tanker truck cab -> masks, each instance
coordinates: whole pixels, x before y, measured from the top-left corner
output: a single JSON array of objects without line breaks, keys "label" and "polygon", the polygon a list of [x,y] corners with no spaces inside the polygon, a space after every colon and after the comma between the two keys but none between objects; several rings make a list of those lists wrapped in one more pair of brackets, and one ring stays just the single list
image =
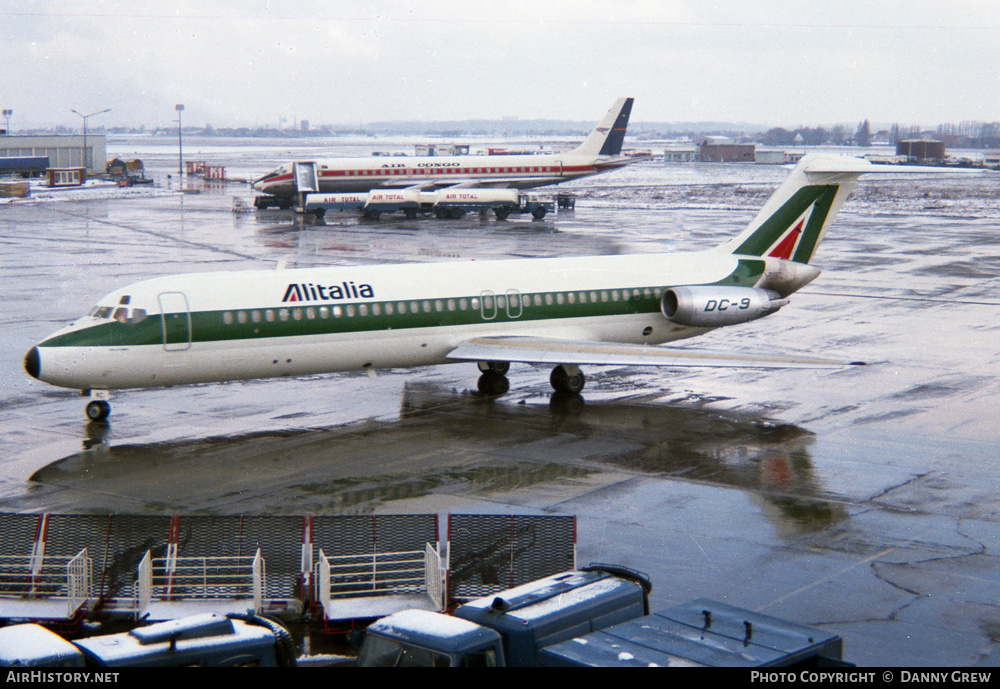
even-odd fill
[{"label": "tanker truck cab", "polygon": [[420,611],[407,611],[390,615],[369,626],[358,660],[358,666],[497,666],[530,667],[545,664],[540,652],[545,648],[624,621],[640,618],[648,612],[646,589],[638,582],[621,578],[602,570],[564,572],[491,596],[476,599],[457,608],[452,616]]},{"label": "tanker truck cab", "polygon": [[363,667],[496,667],[505,665],[501,636],[495,631],[461,619],[422,610],[411,610],[394,614],[369,625],[357,664]]}]

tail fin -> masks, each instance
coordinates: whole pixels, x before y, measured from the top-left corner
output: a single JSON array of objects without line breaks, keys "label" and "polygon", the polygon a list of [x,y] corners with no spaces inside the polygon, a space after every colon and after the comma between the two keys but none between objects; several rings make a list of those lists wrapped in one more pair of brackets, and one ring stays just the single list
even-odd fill
[{"label": "tail fin", "polygon": [[736,254],[787,259],[800,263],[809,263],[817,247],[848,196],[855,187],[859,176],[870,171],[873,166],[863,159],[824,154],[809,154],[800,161],[788,178],[771,197],[742,234],[718,247],[722,251]]},{"label": "tail fin", "polygon": [[634,98],[620,98],[616,102],[585,140],[574,152],[596,156],[618,156],[621,152],[623,143]]}]

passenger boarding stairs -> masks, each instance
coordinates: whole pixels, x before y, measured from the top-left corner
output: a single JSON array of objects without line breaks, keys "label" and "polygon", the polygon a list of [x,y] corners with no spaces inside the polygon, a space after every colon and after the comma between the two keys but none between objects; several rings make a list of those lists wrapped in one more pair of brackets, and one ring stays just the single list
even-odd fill
[{"label": "passenger boarding stairs", "polygon": [[71,622],[81,619],[86,608],[95,598],[92,588],[92,562],[86,547],[78,550],[65,550],[60,543],[47,543],[48,523],[47,515],[26,515],[22,518],[13,520],[7,518],[0,520],[0,531],[3,535],[3,552],[0,556],[0,619],[27,619],[56,622]]},{"label": "passenger boarding stairs", "polygon": [[324,619],[333,623],[351,620],[377,618],[407,609],[442,610],[445,603],[441,559],[435,547],[428,542],[423,550],[347,555],[329,557],[320,548],[317,562],[315,584],[324,613]]},{"label": "passenger boarding stairs", "polygon": [[165,558],[154,558],[148,550],[139,565],[136,587],[138,594],[138,617],[150,621],[166,620],[212,612],[220,614],[253,612],[258,614],[262,609],[262,595],[265,588],[265,565],[259,548],[253,557],[218,556],[214,557],[177,557],[175,547],[171,547]]}]

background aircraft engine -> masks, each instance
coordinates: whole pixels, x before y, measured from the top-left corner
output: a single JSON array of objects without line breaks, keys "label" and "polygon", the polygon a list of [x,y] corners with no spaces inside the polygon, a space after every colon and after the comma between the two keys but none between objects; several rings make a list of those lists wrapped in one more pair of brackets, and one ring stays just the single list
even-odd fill
[{"label": "background aircraft engine", "polygon": [[675,324],[694,327],[716,327],[748,322],[773,313],[789,302],[776,292],[757,288],[742,287],[693,286],[672,288],[665,291],[661,300],[661,311],[666,318]]}]

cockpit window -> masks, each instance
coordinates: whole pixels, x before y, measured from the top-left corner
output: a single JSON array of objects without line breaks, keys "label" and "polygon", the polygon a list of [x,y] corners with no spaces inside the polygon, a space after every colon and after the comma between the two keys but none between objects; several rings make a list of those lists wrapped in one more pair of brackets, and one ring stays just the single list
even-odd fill
[{"label": "cockpit window", "polygon": [[91,311],[89,315],[94,318],[101,319],[112,319],[124,323],[138,323],[144,321],[148,316],[146,309],[138,308],[129,308],[126,304],[130,298],[125,296],[119,306],[97,306]]}]

